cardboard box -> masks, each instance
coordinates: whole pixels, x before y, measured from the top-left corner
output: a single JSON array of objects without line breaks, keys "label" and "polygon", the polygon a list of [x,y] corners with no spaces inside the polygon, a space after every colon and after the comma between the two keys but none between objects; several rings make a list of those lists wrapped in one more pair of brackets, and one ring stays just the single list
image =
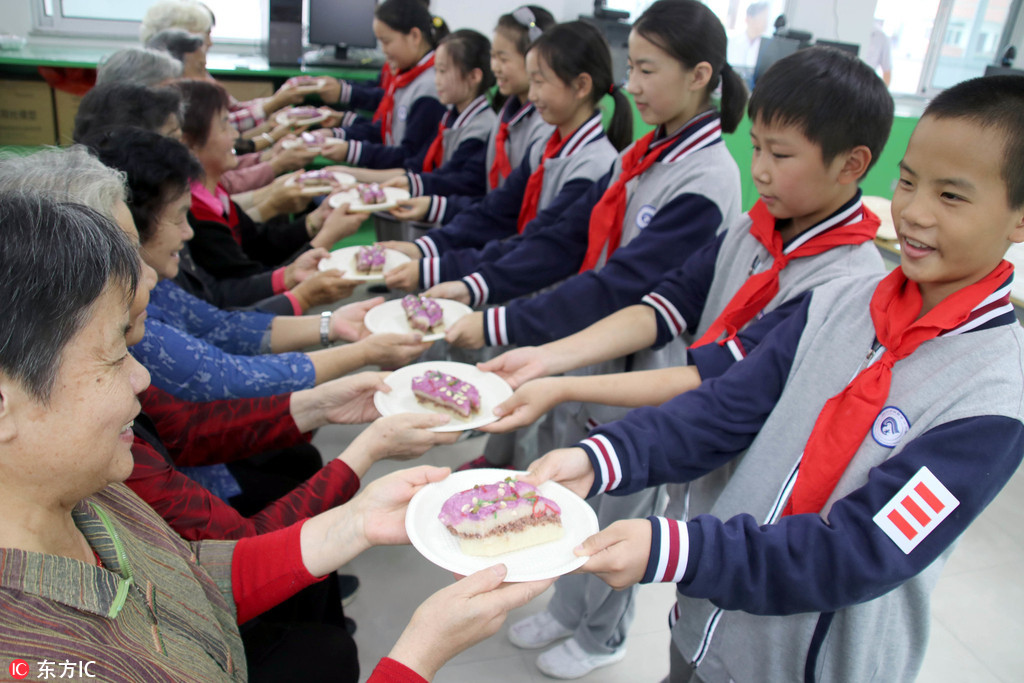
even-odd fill
[{"label": "cardboard box", "polygon": [[58,144],[64,146],[73,144],[74,121],[81,101],[82,96],[71,94],[54,88],[53,93],[56,120]]},{"label": "cardboard box", "polygon": [[244,102],[259,97],[270,97],[275,91],[274,85],[270,80],[248,79],[237,79],[233,80],[218,78],[217,82],[225,88],[236,100]]},{"label": "cardboard box", "polygon": [[47,83],[38,81],[0,80],[0,145],[52,145],[56,143],[56,130],[52,90]]}]

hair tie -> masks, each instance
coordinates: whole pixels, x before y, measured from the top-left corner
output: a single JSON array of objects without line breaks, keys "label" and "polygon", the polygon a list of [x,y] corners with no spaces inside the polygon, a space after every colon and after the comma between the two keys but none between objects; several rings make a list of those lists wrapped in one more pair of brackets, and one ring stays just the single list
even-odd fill
[{"label": "hair tie", "polygon": [[611,83],[608,90],[608,94],[613,95],[614,95],[615,90],[616,86],[614,82],[612,83]]},{"label": "hair tie", "polygon": [[441,28],[444,22],[443,19],[438,16],[434,16],[432,19],[432,23],[435,28]]}]

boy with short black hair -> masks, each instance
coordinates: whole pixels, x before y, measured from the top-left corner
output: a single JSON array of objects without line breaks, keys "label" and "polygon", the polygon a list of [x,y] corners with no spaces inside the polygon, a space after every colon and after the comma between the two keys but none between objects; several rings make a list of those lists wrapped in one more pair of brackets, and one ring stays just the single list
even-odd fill
[{"label": "boy with short black hair", "polygon": [[576,448],[556,451],[534,464],[534,480],[557,479],[580,493],[625,493],[662,482],[688,480],[745,455],[709,514],[686,523],[653,517],[619,522],[584,542],[581,553],[591,556],[584,568],[618,587],[641,581],[676,581],[679,594],[671,680],[914,680],[927,645],[929,595],[954,542],[1014,473],[1024,452],[1024,336],[1009,300],[1014,268],[1002,258],[1010,244],[1024,242],[1024,176],[1019,157],[1024,143],[1024,77],[975,78],[945,91],[930,104],[909,141],[892,207],[901,249],[901,266],[885,277],[852,278],[822,285],[746,359],[718,378],[657,408],[645,408],[596,431]]},{"label": "boy with short black hair", "polygon": [[[855,57],[832,49],[814,47],[781,60],[762,77],[750,100],[751,136],[755,151],[751,171],[761,200],[712,243],[699,250],[638,304],[619,311],[580,332],[537,349],[520,349],[481,367],[514,375],[525,363],[550,364],[553,374],[591,365],[585,372],[619,373],[556,378],[523,387],[503,407],[516,411],[506,423],[511,428],[528,423],[561,401],[581,401],[550,414],[540,431],[541,450],[583,439],[591,427],[624,417],[627,407],[658,405],[722,372],[746,354],[816,286],[839,278],[883,272],[882,262],[873,242],[880,220],[862,204],[858,183],[877,158],[887,139],[893,115],[893,100],[877,75]],[[616,593],[587,575],[560,578],[548,609],[512,625],[509,638],[520,647],[542,647],[570,633],[583,652],[622,641],[630,620],[631,591]],[[602,527],[618,520],[662,512],[653,490],[625,498],[603,498],[596,505]],[[721,472],[694,485],[693,491],[672,490],[671,517],[684,518],[692,511],[705,512],[726,481]],[[825,103],[826,115],[804,104],[804,100]],[[560,669],[562,675],[585,670],[584,666]],[[572,643],[558,646],[567,652],[577,650]],[[791,97],[800,83],[801,98]]]}]

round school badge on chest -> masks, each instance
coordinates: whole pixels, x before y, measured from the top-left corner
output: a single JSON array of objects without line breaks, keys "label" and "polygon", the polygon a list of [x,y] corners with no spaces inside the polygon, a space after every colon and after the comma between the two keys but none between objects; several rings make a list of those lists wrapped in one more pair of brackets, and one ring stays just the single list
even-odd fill
[{"label": "round school badge on chest", "polygon": [[408,107],[404,105],[398,107],[397,112],[397,116],[398,120],[405,121],[408,115]]},{"label": "round school badge on chest", "polygon": [[882,409],[876,418],[872,427],[872,438],[880,445],[887,448],[892,448],[897,445],[910,428],[910,423],[904,413],[894,406],[889,406]]},{"label": "round school badge on chest", "polygon": [[641,230],[645,229],[651,221],[657,210],[653,205],[644,205],[637,211],[635,222],[637,227]]}]

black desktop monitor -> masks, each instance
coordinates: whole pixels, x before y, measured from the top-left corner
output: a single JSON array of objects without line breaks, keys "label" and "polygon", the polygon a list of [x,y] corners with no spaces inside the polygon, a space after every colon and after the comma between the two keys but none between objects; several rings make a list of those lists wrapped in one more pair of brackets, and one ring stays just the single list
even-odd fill
[{"label": "black desktop monitor", "polygon": [[859,45],[855,44],[836,41],[818,39],[815,41],[815,45],[829,47],[848,52],[855,56],[859,56]]},{"label": "black desktop monitor", "polygon": [[777,61],[798,51],[803,45],[801,40],[776,37],[762,37],[753,76],[753,80],[755,84],[762,74]]},{"label": "black desktop monitor", "polygon": [[309,0],[309,43],[317,45],[336,47],[336,59],[345,59],[347,47],[366,48],[374,48],[377,44],[372,25],[377,4],[376,0]]},{"label": "black desktop monitor", "polygon": [[996,66],[989,65],[985,69],[984,76],[1006,75],[1019,76],[1024,76],[1024,70],[1010,67]]}]

